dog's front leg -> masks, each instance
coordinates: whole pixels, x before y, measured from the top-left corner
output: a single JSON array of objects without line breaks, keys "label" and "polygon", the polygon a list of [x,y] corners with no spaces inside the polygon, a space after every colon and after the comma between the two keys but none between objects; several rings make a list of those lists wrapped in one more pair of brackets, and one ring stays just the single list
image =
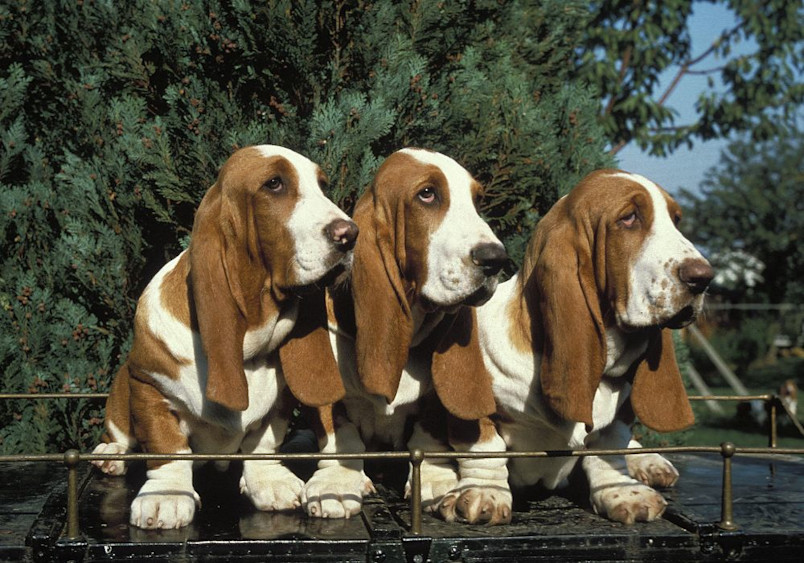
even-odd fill
[{"label": "dog's front leg", "polygon": [[[651,487],[662,488],[672,487],[677,481],[679,477],[679,473],[670,461],[659,454],[655,453],[642,453],[627,455],[626,460],[629,475],[646,485]],[[628,445],[628,449],[635,449],[643,447],[638,441],[631,439]]]},{"label": "dog's front leg", "polygon": [[[347,460],[320,460],[317,469],[304,488],[302,500],[305,509],[310,516],[329,518],[348,518],[358,513],[361,509],[363,496],[375,492],[374,485],[364,472],[362,459],[351,459]],[[364,453],[366,449],[357,428],[335,404],[322,407],[306,409],[309,421],[316,433],[321,453]]]},{"label": "dog's front leg", "polygon": [[[200,498],[192,486],[192,461],[186,460],[166,461],[148,460],[147,465],[147,478],[131,505],[130,523],[137,527],[151,529],[167,529],[183,527],[192,521],[196,507],[200,505]],[[139,404],[140,408],[132,409],[134,421],[134,433],[144,452],[161,454],[180,453],[191,453],[188,437],[182,430],[177,413],[171,410],[163,395],[153,386],[132,377],[130,383],[132,403]]]},{"label": "dog's front leg", "polygon": [[[590,485],[590,499],[595,512],[616,521],[631,525],[636,521],[652,521],[658,518],[664,513],[667,503],[660,493],[634,479],[628,475],[626,460],[624,456],[588,456],[583,458],[582,465]],[[631,436],[631,428],[622,421],[614,420],[611,424],[599,431],[595,431],[588,436],[586,443],[587,449],[623,449],[628,446]]]},{"label": "dog's front leg", "polygon": [[[130,377],[129,364],[125,363],[120,369],[114,378],[106,404],[106,414],[104,423],[106,430],[102,438],[102,442],[95,447],[93,454],[127,454],[136,447],[136,441],[131,427],[130,386]],[[91,463],[107,474],[120,476],[126,474],[127,466],[123,460],[98,460]]]},{"label": "dog's front leg", "polygon": [[[420,467],[421,485],[421,500],[423,509],[432,512],[436,512],[440,502],[446,493],[454,489],[458,482],[458,477],[455,460],[429,456],[423,460]],[[409,450],[420,450],[424,452],[432,452],[449,451],[449,447],[446,441],[446,435],[442,440],[436,437],[422,425],[422,421],[418,421],[414,424],[412,434],[407,444]],[[412,490],[412,466],[409,471],[405,489],[405,498],[409,498]]]},{"label": "dog's front leg", "polygon": [[[459,458],[458,463],[458,472],[459,480],[456,486],[444,496],[438,507],[440,514],[448,521],[460,521],[471,523],[503,524],[511,522],[512,512],[512,496],[508,481],[507,457],[496,458]],[[464,452],[499,452],[507,450],[505,443],[498,433],[494,424],[488,417],[473,421],[465,421],[450,415],[448,423],[450,444],[455,451]]]},{"label": "dog's front leg", "polygon": [[[304,482],[278,460],[246,460],[243,464],[243,473],[240,480],[240,491],[250,499],[257,509],[266,511],[295,509],[300,506]],[[261,425],[247,434],[241,446],[242,453],[275,453],[285,437],[292,412],[293,400],[290,392],[286,389],[277,402],[265,417]]]}]

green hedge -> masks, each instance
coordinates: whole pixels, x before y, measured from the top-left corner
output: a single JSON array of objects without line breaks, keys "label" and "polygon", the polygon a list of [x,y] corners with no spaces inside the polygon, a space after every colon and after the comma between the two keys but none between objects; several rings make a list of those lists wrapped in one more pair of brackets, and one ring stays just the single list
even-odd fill
[{"label": "green hedge", "polygon": [[[453,156],[484,182],[488,190],[482,209],[517,260],[539,214],[588,171],[609,163],[596,119],[598,104],[593,93],[573,79],[573,53],[589,13],[584,2],[559,0],[531,3],[485,1],[397,2],[215,2],[76,0],[36,3],[10,0],[0,5],[0,225],[3,234],[0,273],[0,387],[5,391],[104,391],[128,349],[135,301],[148,279],[186,243],[196,205],[233,149],[255,143],[283,144],[318,161],[331,178],[331,197],[348,211],[386,154],[407,145],[433,148]],[[40,451],[71,446],[88,449],[100,433],[101,408],[84,402],[0,402],[0,452]]]}]

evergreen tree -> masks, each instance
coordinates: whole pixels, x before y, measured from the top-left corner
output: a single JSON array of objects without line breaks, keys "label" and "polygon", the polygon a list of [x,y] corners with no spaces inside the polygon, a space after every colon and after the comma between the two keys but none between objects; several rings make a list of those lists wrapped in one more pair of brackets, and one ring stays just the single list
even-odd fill
[{"label": "evergreen tree", "polygon": [[[538,217],[585,173],[606,164],[603,135],[596,122],[596,96],[573,78],[573,59],[588,14],[585,2],[549,0],[536,4],[487,0],[426,2],[358,1],[181,2],[138,0],[123,3],[101,0],[55,1],[32,7],[25,0],[10,0],[0,5],[0,229],[3,233],[0,272],[0,386],[5,391],[104,391],[128,349],[135,301],[151,276],[186,244],[196,206],[216,175],[216,169],[235,148],[256,143],[282,144],[309,156],[331,176],[331,197],[348,211],[386,154],[404,146],[430,147],[455,157],[487,186],[482,209],[516,260]],[[0,451],[11,452],[90,446],[100,433],[101,406],[80,402],[0,402]]]}]

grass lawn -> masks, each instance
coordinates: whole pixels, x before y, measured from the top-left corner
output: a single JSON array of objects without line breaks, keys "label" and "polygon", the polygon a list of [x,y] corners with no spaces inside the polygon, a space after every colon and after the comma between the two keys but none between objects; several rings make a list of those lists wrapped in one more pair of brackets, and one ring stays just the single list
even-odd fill
[{"label": "grass lawn", "polygon": [[[768,435],[765,430],[747,431],[735,428],[727,428],[698,424],[695,428],[685,434],[685,438],[682,445],[697,446],[717,446],[724,442],[732,442],[739,447],[768,447]],[[777,447],[804,449],[804,437],[796,437],[797,431],[784,429],[779,431],[777,438]]]},{"label": "grass lawn", "polygon": [[[690,429],[680,432],[665,434],[658,434],[637,425],[635,429],[635,436],[646,446],[686,445],[693,446],[717,446],[726,441],[734,442],[738,447],[768,447],[768,426],[761,427],[748,420],[741,420],[737,415],[738,401],[720,401],[724,415],[714,415],[702,401],[693,401],[692,405],[696,418],[696,424]],[[804,358],[784,358],[775,364],[748,370],[741,378],[751,394],[762,394],[775,393],[781,383],[787,379],[794,379],[802,392],[799,402],[799,420],[803,419],[804,411]],[[791,423],[783,424],[786,417],[779,415],[777,447],[804,449],[804,438]],[[710,387],[714,395],[734,395],[734,391],[714,374],[709,374]]]},{"label": "grass lawn", "polygon": [[[667,442],[676,445],[718,445],[727,440],[743,447],[768,447],[768,428],[756,425],[749,419],[742,419],[737,416],[738,401],[720,401],[724,414],[720,416],[712,413],[703,402],[695,400],[692,404],[696,417],[696,424],[692,429],[666,436]],[[745,369],[739,378],[752,394],[775,393],[783,381],[793,379],[804,393],[804,358],[796,357],[780,358],[776,363]],[[783,415],[779,414],[777,446],[789,448],[804,448],[804,437]],[[732,395],[736,393],[714,372],[703,375],[709,381],[713,395]],[[800,421],[804,413],[804,395],[800,399],[798,416]],[[666,438],[660,435],[653,435],[654,441],[657,437]]]},{"label": "grass lawn", "polygon": [[[721,401],[720,404],[724,412],[721,416],[711,412],[702,401],[693,401],[693,409],[696,415],[696,425],[691,429],[679,434],[682,439],[680,444],[687,445],[718,445],[723,442],[729,441],[743,447],[765,447],[769,445],[768,440],[769,432],[767,424],[761,427],[754,424],[752,420],[740,419],[737,415],[738,401]],[[786,415],[778,414],[777,439],[777,446],[788,448],[804,448],[804,438],[794,426],[788,421]],[[730,395],[734,393],[730,387],[716,387],[711,389],[714,395]],[[750,393],[761,394],[768,393],[770,389],[749,388]]]},{"label": "grass lawn", "polygon": [[[731,442],[740,447],[767,447],[769,434],[767,426],[761,427],[741,423],[736,417],[737,402],[725,402],[721,403],[725,412],[723,416],[712,415],[705,406],[696,401],[692,404],[696,415],[696,423],[690,429],[680,432],[661,434],[648,430],[638,425],[635,428],[635,436],[645,446],[718,446],[724,442]],[[777,447],[804,449],[804,439],[791,424],[781,425],[777,426]]]}]

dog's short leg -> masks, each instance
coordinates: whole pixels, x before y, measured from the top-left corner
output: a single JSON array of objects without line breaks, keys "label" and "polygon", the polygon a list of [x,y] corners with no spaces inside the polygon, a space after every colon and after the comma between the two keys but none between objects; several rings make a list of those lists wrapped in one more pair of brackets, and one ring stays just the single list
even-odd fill
[{"label": "dog's short leg", "polygon": [[[625,456],[588,456],[583,458],[582,465],[589,482],[591,503],[595,512],[616,521],[631,524],[637,521],[652,521],[658,518],[664,513],[667,503],[660,493],[630,477],[627,473]],[[620,449],[626,446],[630,438],[630,428],[621,421],[616,420],[597,434],[595,431],[587,442],[587,449]]]},{"label": "dog's short leg", "polygon": [[[677,481],[679,477],[679,473],[670,461],[658,454],[654,453],[649,453],[645,454],[634,454],[625,456],[629,475],[635,479],[650,487],[665,488],[673,486]],[[631,440],[628,445],[628,448],[640,448],[641,444],[635,440]]]},{"label": "dog's short leg", "polygon": [[[458,482],[457,466],[454,460],[431,458],[425,458],[421,464],[421,497],[423,510],[434,512],[438,510],[438,505],[445,494],[456,487]],[[413,432],[407,444],[410,450],[418,449],[426,452],[448,451],[449,447],[444,441],[439,440],[423,429],[420,422],[415,422]],[[411,491],[412,468],[411,467],[405,487],[405,497],[409,498]]]},{"label": "dog's short leg", "polygon": [[[151,529],[166,529],[183,527],[191,522],[200,499],[193,487],[192,478],[192,461],[186,460],[168,461],[151,460],[147,462],[147,479],[131,505],[130,523],[137,527]],[[148,407],[135,410],[134,428],[137,439],[146,453],[191,453],[188,438],[182,430],[177,414],[171,411],[162,394],[152,385],[131,378],[131,388],[132,400],[140,402]]]},{"label": "dog's short leg", "polygon": [[[128,467],[124,461],[120,460],[96,460],[91,463],[99,468],[103,473],[114,476],[120,476],[125,475]],[[132,449],[123,441],[114,440],[109,442],[102,442],[95,447],[92,453],[104,455],[109,454],[124,454],[129,453]],[[107,423],[107,428],[110,426]]]},{"label": "dog's short leg", "polygon": [[[200,498],[192,486],[192,461],[172,461],[148,470],[146,481],[131,504],[130,523],[135,526],[148,529],[171,529],[186,526],[192,521],[196,507],[200,505]],[[169,453],[191,453],[190,449],[173,451]]]},{"label": "dog's short leg", "polygon": [[[508,482],[507,458],[463,458],[458,460],[458,467],[459,480],[455,487],[444,496],[438,507],[440,513],[448,522],[457,521],[472,523],[502,524],[511,522],[512,512],[512,496]],[[486,418],[475,421],[462,421],[450,415],[449,422],[450,445],[457,451],[480,452],[499,452],[507,449],[491,420]]]},{"label": "dog's short leg", "polygon": [[[288,510],[298,508],[301,504],[301,498],[304,482],[279,461],[257,460],[246,460],[243,464],[243,473],[240,480],[240,492],[246,495],[259,510]],[[292,401],[287,392],[266,416],[261,426],[247,435],[241,446],[242,453],[275,453],[286,434],[292,410]]]},{"label": "dog's short leg", "polygon": [[[105,423],[106,431],[103,436],[103,442],[95,447],[92,454],[125,454],[136,448],[136,440],[132,434],[130,406],[130,375],[128,362],[120,368],[114,379],[106,405]],[[127,466],[123,460],[96,460],[91,463],[108,475],[120,476],[126,474]]]},{"label": "dog's short leg", "polygon": [[[363,460],[321,460],[318,464],[318,468],[305,486],[301,500],[309,516],[328,518],[348,518],[358,513],[362,506],[362,500],[365,495],[375,491],[373,483],[363,472]],[[365,453],[365,446],[355,425],[342,416],[336,422],[333,412],[333,406],[326,406],[318,409],[308,411],[312,417],[311,422],[316,431],[321,453]]]}]

